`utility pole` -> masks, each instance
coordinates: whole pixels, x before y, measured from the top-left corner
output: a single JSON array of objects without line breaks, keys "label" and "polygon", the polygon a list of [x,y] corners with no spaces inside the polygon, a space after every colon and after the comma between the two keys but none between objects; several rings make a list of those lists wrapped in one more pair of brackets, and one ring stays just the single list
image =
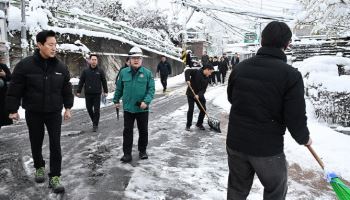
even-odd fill
[{"label": "utility pole", "polygon": [[25,11],[25,0],[21,0],[21,31],[21,42],[22,54],[22,58],[28,57],[27,56],[27,49],[28,45],[27,36],[26,26]]},{"label": "utility pole", "polygon": [[10,66],[9,57],[9,49],[7,33],[8,32],[7,27],[7,19],[8,13],[9,1],[7,0],[0,0],[0,53],[1,59],[5,59],[0,62],[2,62],[8,66]]},{"label": "utility pole", "polygon": [[[261,33],[262,29],[261,31],[262,22],[261,24],[261,19],[259,19],[260,23],[259,24],[259,35],[258,33],[259,37],[258,36],[259,43],[261,40]],[[260,13],[262,13],[262,0],[260,0]]]}]

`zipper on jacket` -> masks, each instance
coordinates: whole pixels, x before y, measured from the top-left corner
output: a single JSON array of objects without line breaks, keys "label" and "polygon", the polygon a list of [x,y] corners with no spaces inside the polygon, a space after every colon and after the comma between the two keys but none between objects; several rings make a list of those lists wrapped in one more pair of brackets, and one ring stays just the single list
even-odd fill
[{"label": "zipper on jacket", "polygon": [[46,83],[48,79],[47,70],[48,72],[47,60],[45,60],[44,63],[44,86],[43,90],[44,88],[43,95],[43,99],[44,111],[45,111],[47,106],[46,105]]}]

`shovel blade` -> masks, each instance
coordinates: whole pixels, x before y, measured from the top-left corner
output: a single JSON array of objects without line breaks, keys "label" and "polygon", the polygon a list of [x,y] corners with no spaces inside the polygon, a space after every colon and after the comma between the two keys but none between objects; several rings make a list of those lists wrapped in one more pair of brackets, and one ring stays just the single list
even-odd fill
[{"label": "shovel blade", "polygon": [[208,118],[208,123],[210,127],[210,128],[219,133],[221,133],[220,125],[220,121],[214,118]]}]

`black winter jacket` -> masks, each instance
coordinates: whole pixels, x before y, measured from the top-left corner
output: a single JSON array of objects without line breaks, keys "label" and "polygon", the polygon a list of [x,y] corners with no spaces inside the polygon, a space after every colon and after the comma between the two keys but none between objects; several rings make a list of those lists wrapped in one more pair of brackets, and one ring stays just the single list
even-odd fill
[{"label": "black winter jacket", "polygon": [[283,136],[287,127],[293,138],[300,144],[306,144],[309,139],[309,131],[306,124],[307,120],[305,113],[304,87],[302,77],[299,71],[286,63],[286,57],[282,49],[262,47],[258,50],[257,55],[238,64],[230,75],[227,90],[228,100],[231,104],[227,140],[227,146],[232,149],[254,156],[272,156],[283,152],[284,141]]},{"label": "black winter jacket", "polygon": [[225,75],[228,70],[228,66],[226,61],[224,60],[225,61],[220,61],[218,67],[218,68],[221,73],[225,73]]},{"label": "black winter jacket", "polygon": [[84,88],[85,94],[94,94],[94,95],[103,93],[102,92],[102,86],[105,93],[108,93],[107,82],[106,80],[104,71],[97,66],[95,67],[97,68],[91,68],[91,66],[90,66],[84,70],[83,71],[80,78],[78,86],[77,93],[81,93],[81,91],[84,84]]},{"label": "black winter jacket", "polygon": [[14,69],[6,98],[6,108],[11,113],[16,113],[22,99],[22,107],[28,111],[39,112],[57,112],[63,109],[63,104],[65,108],[72,108],[74,99],[72,92],[72,86],[70,82],[70,74],[66,66],[56,58],[43,59],[37,49],[33,56],[30,56],[20,61]]},{"label": "black winter jacket", "polygon": [[[201,100],[204,101],[205,101],[204,92],[205,94],[208,84],[209,78],[208,78],[203,74],[203,70],[201,69],[187,69],[185,72],[185,78],[186,82],[189,81],[191,82],[191,86],[194,91],[196,95],[198,95]],[[190,89],[191,88],[187,88],[186,95],[191,97],[195,97]]]},{"label": "black winter jacket", "polygon": [[157,68],[157,72],[160,72],[160,75],[163,76],[167,76],[171,74],[171,67],[170,63],[166,61],[164,62],[161,61],[158,65]]}]

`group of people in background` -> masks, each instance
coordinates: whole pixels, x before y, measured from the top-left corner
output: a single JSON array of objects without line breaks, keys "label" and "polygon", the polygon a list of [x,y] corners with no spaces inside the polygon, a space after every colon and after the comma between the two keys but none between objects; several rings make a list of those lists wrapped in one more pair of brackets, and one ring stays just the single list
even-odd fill
[{"label": "group of people in background", "polygon": [[206,51],[204,51],[204,53],[201,58],[201,60],[202,66],[209,65],[211,65],[214,69],[213,73],[209,76],[209,84],[212,85],[220,84],[224,84],[226,77],[227,71],[239,63],[239,55],[236,53],[232,58],[230,63],[229,59],[226,53],[223,53],[223,55],[219,57],[217,56],[209,57]]}]

